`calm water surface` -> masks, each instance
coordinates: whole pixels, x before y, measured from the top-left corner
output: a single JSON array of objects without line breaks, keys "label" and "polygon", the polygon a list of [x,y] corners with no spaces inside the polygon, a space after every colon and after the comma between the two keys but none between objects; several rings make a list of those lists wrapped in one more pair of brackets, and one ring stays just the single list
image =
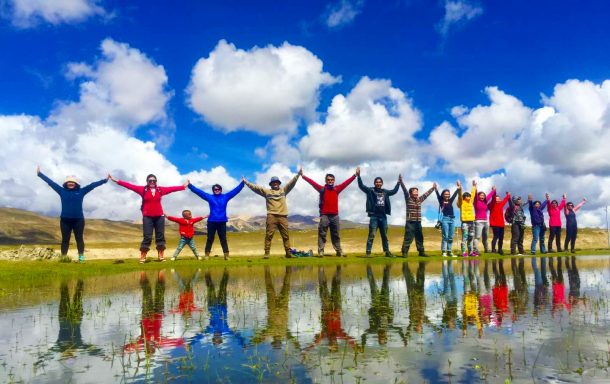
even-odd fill
[{"label": "calm water surface", "polygon": [[610,383],[610,257],[563,257],[480,261],[454,260],[445,262],[350,265],[319,267],[254,267],[189,270],[179,269],[179,262],[162,271],[65,281],[33,292],[13,292],[0,300],[0,382],[89,383],[120,382],[215,382],[380,383],[559,382]]}]

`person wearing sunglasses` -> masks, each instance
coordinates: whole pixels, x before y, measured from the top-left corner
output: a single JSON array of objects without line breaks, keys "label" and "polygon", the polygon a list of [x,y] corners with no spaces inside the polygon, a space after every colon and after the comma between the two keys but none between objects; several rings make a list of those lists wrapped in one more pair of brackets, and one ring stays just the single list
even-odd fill
[{"label": "person wearing sunglasses", "polygon": [[568,245],[570,245],[570,252],[575,254],[575,244],[577,236],[577,227],[576,212],[588,201],[585,197],[581,202],[575,206],[571,201],[567,203],[564,209],[564,214],[566,218],[566,236],[564,244],[564,249],[567,253],[568,249]]},{"label": "person wearing sunglasses", "polygon": [[115,178],[109,174],[110,179],[119,185],[136,193],[141,196],[142,200],[141,210],[143,217],[143,239],[140,246],[140,263],[144,263],[152,241],[154,232],[155,238],[155,242],[159,261],[165,261],[164,255],[165,245],[165,218],[161,202],[163,196],[178,191],[184,190],[189,183],[188,179],[183,185],[177,186],[157,186],[157,177],[153,174],[149,174],[146,178],[146,185],[142,186],[138,186]]},{"label": "person wearing sunglasses", "polygon": [[228,221],[228,217],[226,212],[229,201],[241,192],[245,184],[242,180],[235,188],[228,192],[223,194],[222,186],[218,184],[212,185],[212,194],[207,193],[200,189],[189,183],[188,187],[191,191],[204,200],[209,203],[209,210],[210,214],[207,223],[207,239],[205,247],[205,260],[209,258],[214,240],[217,232],[221,245],[225,260],[229,260],[229,249],[226,234],[226,225]]}]

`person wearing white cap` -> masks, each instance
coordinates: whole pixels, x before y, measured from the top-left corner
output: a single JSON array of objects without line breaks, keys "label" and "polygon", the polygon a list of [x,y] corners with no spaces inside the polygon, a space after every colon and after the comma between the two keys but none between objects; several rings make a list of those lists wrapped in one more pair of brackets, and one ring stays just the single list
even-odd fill
[{"label": "person wearing white cap", "polygon": [[68,176],[61,186],[49,178],[40,171],[40,167],[37,167],[37,175],[47,183],[53,190],[59,194],[61,200],[62,208],[60,216],[60,228],[62,237],[61,248],[61,252],[62,256],[66,256],[69,248],[71,233],[74,232],[79,258],[79,262],[84,262],[84,231],[85,223],[83,211],[83,200],[86,194],[90,192],[97,187],[107,182],[109,177],[99,180],[81,188],[79,181],[73,176]]},{"label": "person wearing white cap", "polygon": [[294,187],[299,177],[303,172],[300,170],[291,180],[287,182],[285,186],[281,187],[281,182],[279,178],[275,176],[271,178],[269,184],[270,188],[268,188],[250,183],[246,179],[242,177],[242,181],[253,191],[266,199],[267,214],[266,225],[265,243],[264,248],[265,253],[264,257],[269,258],[271,243],[276,227],[282,237],[285,250],[285,256],[288,258],[292,257],[290,249],[288,226],[288,209],[286,201],[286,196]]}]

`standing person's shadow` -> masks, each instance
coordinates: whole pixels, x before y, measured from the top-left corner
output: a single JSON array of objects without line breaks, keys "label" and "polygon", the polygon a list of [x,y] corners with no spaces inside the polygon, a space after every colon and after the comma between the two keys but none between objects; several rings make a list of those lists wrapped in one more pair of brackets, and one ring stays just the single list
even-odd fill
[{"label": "standing person's shadow", "polygon": [[338,344],[339,340],[345,340],[353,349],[357,349],[357,345],[354,338],[347,334],[342,326],[341,313],[341,303],[342,299],[341,288],[341,266],[337,266],[331,282],[331,290],[328,289],[327,280],[324,268],[320,266],[318,269],[319,292],[321,301],[321,332],[316,335],[312,344],[307,349],[313,348],[316,345],[320,344],[324,339],[328,339],[328,347],[331,352],[338,351]]},{"label": "standing person's shadow", "polygon": [[275,289],[269,266],[265,266],[264,270],[267,305],[267,319],[266,326],[255,334],[252,340],[255,345],[270,338],[272,347],[277,349],[281,347],[284,340],[291,340],[298,348],[298,341],[291,334],[288,328],[289,308],[289,300],[291,284],[292,267],[286,265],[282,286],[278,295]]},{"label": "standing person's shadow", "polygon": [[60,286],[60,299],[58,315],[59,325],[59,330],[56,343],[51,349],[51,351],[61,353],[61,359],[73,357],[77,351],[84,351],[90,355],[100,355],[103,350],[91,344],[84,342],[82,338],[81,327],[84,312],[83,309],[83,301],[84,281],[79,279],[77,282],[72,300],[70,298],[69,288],[67,282],[62,282]]},{"label": "standing person's shadow", "polygon": [[402,340],[405,341],[404,333],[401,328],[393,325],[393,321],[394,311],[390,303],[390,295],[389,284],[391,264],[384,265],[381,289],[378,289],[371,265],[367,265],[367,277],[369,282],[371,297],[371,306],[369,310],[369,328],[365,330],[361,337],[362,341],[362,349],[366,346],[367,337],[370,333],[376,335],[379,345],[386,345],[388,340],[388,331],[393,330],[397,332]]},{"label": "standing person's shadow", "polygon": [[145,273],[141,271],[140,280],[140,286],[142,290],[142,305],[141,334],[135,341],[124,346],[124,350],[129,352],[134,351],[138,352],[143,351],[147,354],[152,354],[159,348],[183,346],[185,341],[181,338],[169,338],[161,335],[162,325],[164,314],[165,286],[165,279],[163,271],[159,271],[155,285],[154,296],[149,279]]}]

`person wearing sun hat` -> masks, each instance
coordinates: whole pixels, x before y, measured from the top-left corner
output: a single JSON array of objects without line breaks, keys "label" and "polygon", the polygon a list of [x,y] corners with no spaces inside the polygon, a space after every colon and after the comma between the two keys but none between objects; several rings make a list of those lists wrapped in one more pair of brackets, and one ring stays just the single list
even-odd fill
[{"label": "person wearing sun hat", "polygon": [[124,181],[119,180],[110,175],[109,178],[119,185],[136,193],[141,196],[142,200],[141,210],[143,217],[143,239],[140,246],[140,263],[146,262],[146,257],[153,239],[153,231],[155,234],[155,241],[159,261],[165,261],[164,255],[165,245],[165,217],[161,203],[162,197],[171,193],[185,190],[189,183],[188,179],[183,185],[175,186],[157,186],[157,177],[153,174],[149,174],[146,178],[146,185],[142,186],[134,185]]},{"label": "person wearing sun hat", "polygon": [[85,221],[83,211],[83,202],[85,195],[102,184],[106,183],[109,177],[99,180],[81,188],[80,183],[75,176],[68,176],[61,186],[49,178],[40,171],[40,167],[37,167],[37,175],[49,185],[53,190],[59,194],[61,200],[62,208],[60,216],[60,228],[62,237],[61,246],[61,252],[62,256],[66,256],[69,248],[71,233],[74,232],[79,258],[79,262],[85,262],[84,251],[85,247],[84,242],[84,233]]},{"label": "person wearing sun hat", "polygon": [[290,245],[288,227],[288,209],[286,201],[286,196],[294,187],[300,175],[302,175],[302,168],[296,175],[282,187],[280,179],[276,176],[271,177],[268,188],[251,183],[242,177],[242,181],[255,193],[265,198],[267,211],[265,242],[264,247],[264,258],[269,258],[271,242],[277,227],[282,237],[285,250],[285,258],[293,257],[290,250]]}]

